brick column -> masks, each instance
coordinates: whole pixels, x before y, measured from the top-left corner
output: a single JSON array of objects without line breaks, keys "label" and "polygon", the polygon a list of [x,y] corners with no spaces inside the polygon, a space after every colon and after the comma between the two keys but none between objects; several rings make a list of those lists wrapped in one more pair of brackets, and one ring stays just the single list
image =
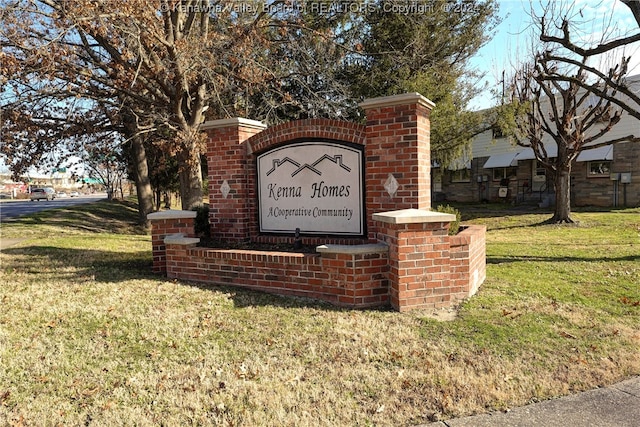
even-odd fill
[{"label": "brick column", "polygon": [[[417,92],[399,95],[365,100],[360,105],[367,115],[365,156],[366,162],[366,208],[369,213],[407,209],[431,210],[430,159],[430,112],[435,104]],[[368,229],[370,239],[375,237],[375,223],[369,219]]]},{"label": "brick column", "polygon": [[193,211],[170,210],[148,214],[147,219],[151,222],[152,232],[152,247],[153,263],[152,272],[165,274],[167,270],[166,265],[166,248],[164,240],[166,236],[176,234],[181,234],[186,237],[195,237],[194,224],[197,212]]},{"label": "brick column", "polygon": [[450,242],[448,232],[450,223],[455,220],[455,215],[414,209],[373,214],[374,220],[378,222],[378,239],[389,245],[389,289],[391,306],[398,311],[423,308],[438,308],[450,305],[451,298],[450,277]]},{"label": "brick column", "polygon": [[178,234],[165,237],[164,242],[166,250],[165,254],[166,258],[166,276],[169,278],[177,278],[196,281],[206,279],[207,274],[197,274],[197,272],[190,271],[195,264],[190,261],[194,261],[188,255],[189,249],[193,248],[200,242],[199,238],[188,237],[182,236]]},{"label": "brick column", "polygon": [[249,154],[245,141],[266,128],[261,122],[240,118],[232,118],[205,122],[200,128],[208,134],[207,157],[208,167],[210,223],[212,237],[227,240],[248,240],[250,236],[251,224],[257,220],[251,217],[251,211],[250,207],[252,190],[249,188],[248,173]]},{"label": "brick column", "polygon": [[360,308],[384,305],[388,303],[389,286],[387,277],[388,267],[388,246],[384,244],[340,245],[320,245],[316,249],[321,255],[322,271],[326,276],[325,289],[334,289],[337,293],[337,304]]}]

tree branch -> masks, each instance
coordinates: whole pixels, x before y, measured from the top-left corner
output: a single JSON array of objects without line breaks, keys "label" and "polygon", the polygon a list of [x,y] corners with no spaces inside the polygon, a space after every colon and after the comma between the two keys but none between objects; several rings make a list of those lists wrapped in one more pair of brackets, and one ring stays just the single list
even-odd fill
[{"label": "tree branch", "polygon": [[569,50],[581,56],[586,57],[592,56],[608,52],[616,48],[639,41],[640,41],[640,33],[630,36],[614,40],[607,43],[601,44],[593,48],[586,49],[578,46],[571,41],[570,36],[568,21],[563,20],[562,29],[563,33],[563,37],[552,36],[544,33],[544,27],[539,39],[543,42],[557,43]]}]

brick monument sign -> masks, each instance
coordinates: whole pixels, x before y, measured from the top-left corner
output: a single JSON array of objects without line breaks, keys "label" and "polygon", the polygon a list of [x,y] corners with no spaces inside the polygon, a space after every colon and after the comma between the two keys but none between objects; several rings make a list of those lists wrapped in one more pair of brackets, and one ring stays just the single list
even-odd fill
[{"label": "brick monument sign", "polygon": [[208,135],[207,153],[211,236],[220,241],[292,244],[296,241],[317,247],[315,253],[273,252],[200,247],[193,228],[195,211],[166,211],[151,214],[154,270],[171,278],[242,287],[279,294],[314,298],[349,307],[369,307],[389,304],[400,312],[415,308],[438,308],[452,305],[474,294],[485,278],[485,227],[471,225],[463,227],[458,234],[450,236],[447,231],[455,216],[431,211],[430,156],[430,112],[434,104],[418,93],[364,100],[360,105],[367,117],[365,125],[330,119],[299,120],[269,127],[257,121],[240,118],[204,122],[202,128]]}]

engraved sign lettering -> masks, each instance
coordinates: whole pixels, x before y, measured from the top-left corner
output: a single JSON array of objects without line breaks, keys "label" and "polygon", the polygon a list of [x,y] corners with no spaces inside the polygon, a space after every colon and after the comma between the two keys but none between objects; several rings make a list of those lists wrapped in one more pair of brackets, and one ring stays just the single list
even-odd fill
[{"label": "engraved sign lettering", "polygon": [[257,161],[260,228],[261,232],[293,232],[299,227],[301,233],[311,234],[364,235],[362,152],[361,148],[350,145],[326,141],[307,141],[293,143],[271,150],[258,156]]}]

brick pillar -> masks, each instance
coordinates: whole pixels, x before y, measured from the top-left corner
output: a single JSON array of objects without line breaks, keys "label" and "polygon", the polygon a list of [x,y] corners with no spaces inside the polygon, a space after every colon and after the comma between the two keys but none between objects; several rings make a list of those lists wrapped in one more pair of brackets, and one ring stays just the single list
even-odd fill
[{"label": "brick pillar", "polygon": [[389,288],[387,275],[388,269],[388,246],[384,244],[340,245],[320,245],[316,249],[321,255],[322,273],[326,275],[326,289],[336,290],[337,304],[360,308],[386,305],[388,301]]},{"label": "brick pillar", "polygon": [[372,215],[378,223],[378,239],[389,246],[389,289],[391,306],[398,311],[423,308],[438,308],[448,306],[452,303],[452,293],[450,275],[450,242],[448,231],[450,223],[455,220],[455,215],[414,209],[400,210]]},{"label": "brick pillar", "polygon": [[[435,104],[418,93],[408,93],[401,95],[369,99],[359,104],[367,116],[365,153],[366,165],[366,210],[370,213],[414,208],[413,209],[431,210],[430,159],[430,112]],[[368,229],[370,238],[374,238],[376,231],[374,222],[369,218]]]},{"label": "brick pillar", "polygon": [[266,128],[261,122],[240,118],[232,118],[205,122],[200,128],[208,134],[207,157],[208,167],[210,223],[212,237],[224,240],[248,240],[250,236],[251,223],[257,220],[251,217],[250,209],[252,189],[249,188],[248,171],[249,153],[245,141]]},{"label": "brick pillar", "polygon": [[166,258],[166,276],[169,278],[177,278],[189,280],[200,281],[207,275],[202,274],[198,275],[193,267],[195,264],[188,253],[189,249],[193,248],[199,243],[200,239],[198,238],[186,237],[178,235],[169,235],[164,240],[166,250],[165,254]]},{"label": "brick pillar", "polygon": [[164,240],[166,236],[176,234],[181,234],[185,237],[195,237],[194,224],[197,212],[193,211],[170,210],[148,214],[147,219],[151,222],[152,232],[152,247],[153,263],[152,272],[165,274],[167,270],[166,265],[166,248]]}]

